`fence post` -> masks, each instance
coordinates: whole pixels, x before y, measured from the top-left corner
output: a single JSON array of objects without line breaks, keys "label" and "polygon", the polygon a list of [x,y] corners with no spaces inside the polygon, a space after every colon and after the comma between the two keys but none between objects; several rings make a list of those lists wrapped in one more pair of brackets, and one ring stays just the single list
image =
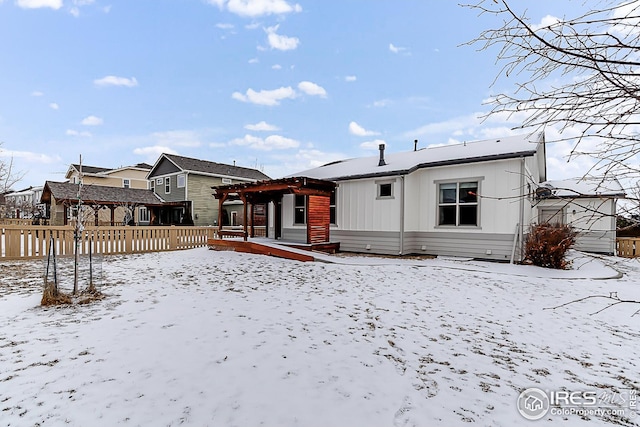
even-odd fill
[{"label": "fence post", "polygon": [[178,235],[177,237],[178,231],[176,225],[172,225],[169,230],[169,250],[176,250],[178,247]]}]

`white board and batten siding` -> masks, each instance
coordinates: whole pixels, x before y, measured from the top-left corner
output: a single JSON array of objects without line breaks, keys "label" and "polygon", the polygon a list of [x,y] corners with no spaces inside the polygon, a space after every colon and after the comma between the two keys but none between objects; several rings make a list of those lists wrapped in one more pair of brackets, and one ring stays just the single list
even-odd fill
[{"label": "white board and batten siding", "polygon": [[542,200],[538,205],[538,223],[548,219],[549,215],[553,215],[549,222],[557,220],[563,224],[570,224],[577,233],[575,248],[582,251],[609,254],[615,254],[616,248],[616,198],[605,197],[601,198],[596,197],[584,198],[559,198]]},{"label": "white board and batten siding", "polygon": [[[520,213],[520,181],[521,159],[512,159],[489,162],[421,169],[405,176],[339,181],[337,193],[337,224],[331,230],[331,241],[341,241],[341,250],[348,251],[387,254],[421,254],[446,255],[508,260],[511,255],[514,237]],[[488,197],[478,199],[479,223],[476,227],[438,226],[438,208],[439,184],[445,182],[478,182],[478,193]],[[387,182],[393,183],[392,198],[377,198],[378,184]],[[530,220],[531,205],[528,198],[525,202],[525,221]],[[401,221],[401,204],[404,199],[404,225]],[[400,228],[404,226],[404,237],[400,236]]]}]

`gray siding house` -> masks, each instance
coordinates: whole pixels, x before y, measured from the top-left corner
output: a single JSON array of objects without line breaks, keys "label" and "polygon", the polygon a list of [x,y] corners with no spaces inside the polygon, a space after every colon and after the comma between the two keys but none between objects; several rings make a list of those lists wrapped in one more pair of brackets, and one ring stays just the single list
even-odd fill
[{"label": "gray siding house", "polygon": [[218,225],[218,204],[214,201],[212,187],[217,187],[215,186],[270,179],[267,175],[255,169],[219,163],[176,155],[163,153],[156,162],[147,176],[150,183],[150,189],[167,202],[188,202],[188,210],[179,207],[165,213],[172,218],[163,218],[163,222],[172,223],[180,223],[200,225]]}]

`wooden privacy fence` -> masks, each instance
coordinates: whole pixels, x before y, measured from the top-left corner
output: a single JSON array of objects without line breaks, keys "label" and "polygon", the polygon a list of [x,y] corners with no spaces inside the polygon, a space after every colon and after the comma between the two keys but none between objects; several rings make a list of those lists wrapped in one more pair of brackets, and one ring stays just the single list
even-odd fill
[{"label": "wooden privacy fence", "polygon": [[[79,243],[79,254],[88,254],[90,247],[93,254],[126,254],[187,249],[206,246],[208,238],[213,238],[215,227],[175,226],[120,226],[118,227],[85,227],[81,234],[81,239]],[[53,235],[56,253],[61,256],[74,255],[74,228],[70,226],[0,226],[2,233],[0,237],[0,260],[32,259],[46,257],[50,244],[50,236]]]},{"label": "wooden privacy fence", "polygon": [[621,257],[632,258],[640,257],[640,238],[617,238],[616,241],[617,251],[617,255]]}]

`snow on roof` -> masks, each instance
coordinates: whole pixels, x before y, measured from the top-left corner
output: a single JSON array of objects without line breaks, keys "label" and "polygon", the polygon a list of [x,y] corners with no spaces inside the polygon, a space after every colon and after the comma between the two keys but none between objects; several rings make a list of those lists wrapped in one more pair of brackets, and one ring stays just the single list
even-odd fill
[{"label": "snow on roof", "polygon": [[581,196],[586,197],[611,196],[625,196],[625,192],[617,178],[591,177],[587,178],[575,178],[563,180],[552,180],[541,183],[540,186],[550,189],[554,197],[577,197]]},{"label": "snow on roof", "polygon": [[536,153],[539,143],[543,141],[543,134],[523,135],[503,138],[461,143],[456,144],[432,146],[414,151],[391,153],[385,153],[385,165],[378,166],[379,156],[360,157],[333,162],[322,166],[297,173],[290,176],[303,176],[313,178],[331,180],[340,180],[390,175],[398,175],[408,173],[420,168],[469,163],[526,156],[531,156]]}]

